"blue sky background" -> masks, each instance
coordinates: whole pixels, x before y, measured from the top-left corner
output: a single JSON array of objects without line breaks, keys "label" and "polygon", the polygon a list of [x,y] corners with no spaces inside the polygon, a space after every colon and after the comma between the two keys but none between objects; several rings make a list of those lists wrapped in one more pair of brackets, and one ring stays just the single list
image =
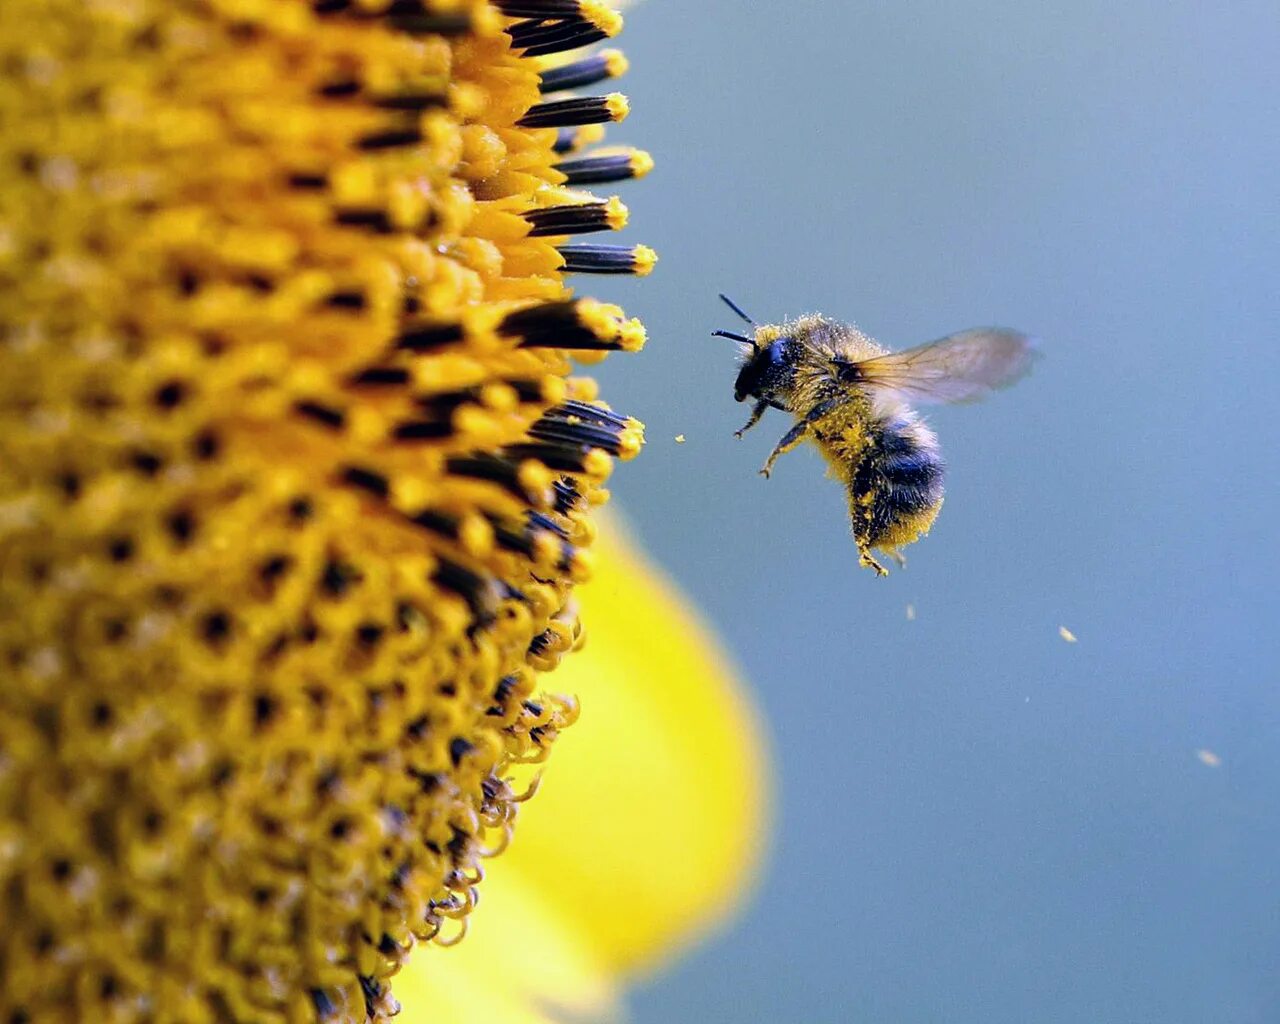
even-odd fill
[{"label": "blue sky background", "polygon": [[[626,192],[636,239],[656,245],[663,259],[652,279],[593,287],[647,321],[649,347],[601,368],[607,398],[648,423],[647,454],[615,475],[615,493],[648,547],[700,604],[748,672],[772,731],[779,786],[773,854],[757,898],[731,930],[640,988],[632,1000],[636,1024],[674,1021],[1268,1023],[1280,1020],[1280,542],[1280,17],[1273,1],[1207,4],[1191,0],[990,0],[915,2],[651,0],[629,13],[631,119],[612,136],[653,150],[659,169]],[[930,412],[951,466],[946,506],[932,535],[909,550],[909,568],[882,581],[857,567],[841,492],[807,448],[785,456],[767,483],[755,471],[789,422],[775,411],[742,443],[731,437],[748,410],[733,403],[734,346],[706,335],[736,325],[714,296],[721,289],[763,322],[816,310],[853,321],[895,348],[982,323],[1015,326],[1041,336],[1046,354],[1029,380],[981,405]]]}]

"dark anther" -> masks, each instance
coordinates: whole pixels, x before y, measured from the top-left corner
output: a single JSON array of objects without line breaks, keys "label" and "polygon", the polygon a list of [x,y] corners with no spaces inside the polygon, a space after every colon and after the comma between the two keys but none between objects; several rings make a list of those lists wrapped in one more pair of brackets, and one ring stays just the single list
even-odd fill
[{"label": "dark anther", "polygon": [[422,135],[420,129],[414,125],[406,128],[388,130],[367,135],[358,140],[358,148],[367,151],[375,151],[385,149],[418,144],[422,142]]},{"label": "dark anther", "polygon": [[611,77],[615,74],[613,62],[608,53],[600,53],[579,61],[544,70],[540,74],[540,90],[543,94],[586,87]]},{"label": "dark anther", "polygon": [[158,388],[155,392],[153,398],[156,405],[164,409],[172,409],[178,406],[185,398],[187,394],[187,386],[181,381],[174,380],[166,383]]},{"label": "dark anther", "polygon": [[318,797],[327,798],[337,791],[341,776],[337,769],[328,769],[316,780],[315,791]]},{"label": "dark anther", "polygon": [[336,429],[342,428],[345,423],[345,415],[342,410],[309,401],[299,401],[294,404],[295,411],[328,427]]},{"label": "dark anther", "polygon": [[474,745],[467,740],[462,738],[455,738],[450,741],[449,749],[451,761],[455,768],[458,766],[463,758],[474,749]]},{"label": "dark anther", "polygon": [[434,91],[407,91],[398,93],[374,97],[370,101],[372,105],[381,109],[416,112],[442,106],[448,101],[445,93]]},{"label": "dark anther", "polygon": [[205,616],[201,624],[201,633],[205,641],[210,644],[216,644],[222,642],[229,636],[231,628],[231,618],[225,611],[215,611]]},{"label": "dark anther", "polygon": [[647,274],[652,268],[653,254],[642,247],[606,245],[566,245],[557,248],[564,261],[563,272],[569,273],[618,274]]},{"label": "dark anther", "polygon": [[555,497],[554,509],[558,514],[566,515],[579,505],[582,499],[581,493],[578,488],[576,482],[569,478],[563,477],[556,480],[553,485],[553,489]]},{"label": "dark anther", "polygon": [[634,154],[629,152],[592,156],[562,161],[554,167],[567,177],[565,184],[574,186],[588,184],[610,183],[629,179],[635,176],[636,170]]},{"label": "dark anther", "polygon": [[351,79],[344,79],[330,82],[320,87],[318,91],[320,95],[329,98],[340,98],[354,96],[360,92],[361,86],[358,81]]},{"label": "dark anther", "polygon": [[607,38],[607,33],[595,24],[585,20],[544,21],[539,18],[533,18],[511,25],[507,30],[512,39],[512,47],[523,50],[526,57],[539,56],[579,48]]},{"label": "dark anther", "polygon": [[502,451],[507,457],[517,462],[527,459],[534,459],[540,461],[550,469],[560,472],[580,473],[585,471],[587,456],[591,448],[580,444],[544,443],[510,445]]},{"label": "dark anther", "polygon": [[517,465],[512,461],[483,453],[479,453],[473,456],[458,456],[449,458],[446,463],[448,471],[452,474],[482,480],[496,484],[512,495],[523,500],[528,500],[529,496],[519,481]]},{"label": "dark anther", "polygon": [[384,629],[380,624],[366,622],[359,625],[356,630],[356,637],[358,642],[362,647],[371,648],[378,644],[384,633]]},{"label": "dark anther", "polygon": [[202,431],[192,440],[192,452],[199,461],[207,461],[216,457],[220,451],[221,443],[217,434],[210,431]]},{"label": "dark anther", "polygon": [[370,1021],[378,1019],[377,1003],[384,990],[375,978],[361,975],[360,982],[365,1005],[366,1016]]},{"label": "dark anther", "polygon": [[446,421],[417,420],[398,424],[393,435],[397,440],[408,441],[436,440],[450,436],[454,432],[451,424]]},{"label": "dark anther", "polygon": [[385,211],[377,209],[348,209],[339,211],[335,217],[337,223],[347,226],[366,228],[377,233],[391,233],[394,229],[389,217]]},{"label": "dark anther", "polygon": [[57,484],[67,500],[72,501],[76,500],[80,495],[82,487],[79,475],[71,472],[60,475],[57,479]]},{"label": "dark anther", "polygon": [[309,993],[315,1008],[318,1017],[323,1021],[337,1014],[338,1007],[324,989],[314,988]]},{"label": "dark anther", "polygon": [[264,562],[257,572],[264,583],[269,585],[274,584],[287,572],[294,560],[286,554],[277,554]]},{"label": "dark anther", "polygon": [[496,704],[505,704],[515,686],[519,678],[513,675],[509,675],[502,678],[495,688],[493,699]]},{"label": "dark anther", "polygon": [[614,229],[612,220],[616,215],[616,207],[605,201],[592,202],[540,208],[526,211],[522,216],[531,225],[530,236],[535,237],[590,233]]},{"label": "dark anther", "polygon": [[351,383],[355,385],[407,385],[411,379],[408,369],[399,367],[369,367],[350,378]]},{"label": "dark anther", "polygon": [[[466,832],[454,826],[452,836],[447,846],[448,850],[455,862],[464,858],[472,841],[472,837]],[[471,745],[462,740],[454,740],[454,744],[463,743],[469,752]],[[454,762],[456,767],[459,759],[455,758]],[[468,751],[463,751],[464,755]]]},{"label": "dark anther", "polygon": [[401,15],[392,13],[401,5],[395,3],[388,12],[390,25],[398,30],[413,35],[444,35],[448,36],[465,34],[472,29],[470,15],[466,13],[446,14],[414,13]]},{"label": "dark anther", "polygon": [[461,323],[452,322],[450,323],[418,326],[402,333],[396,340],[396,347],[410,351],[423,352],[461,341],[465,335]]},{"label": "dark anther", "polygon": [[335,598],[341,597],[349,588],[351,584],[357,582],[361,579],[361,575],[355,567],[348,563],[331,560],[326,563],[321,579],[321,585],[325,592]]},{"label": "dark anther", "polygon": [[261,727],[267,724],[274,715],[278,705],[274,698],[266,694],[259,694],[254,697],[253,705],[254,721],[256,726]]},{"label": "dark anther", "polygon": [[360,467],[348,466],[342,472],[342,478],[345,482],[368,492],[384,500],[390,494],[390,483],[386,477],[374,471]]},{"label": "dark anther", "polygon": [[547,101],[533,105],[517,122],[518,126],[532,128],[556,128],[607,123],[615,120],[615,108],[611,105],[609,96],[587,96],[568,99]]},{"label": "dark anther", "polygon": [[134,544],[131,538],[127,537],[119,537],[113,539],[109,545],[109,556],[113,562],[123,562],[129,560],[134,554]]},{"label": "dark anther", "polygon": [[506,316],[498,328],[503,335],[520,338],[520,347],[550,347],[577,350],[613,351],[619,348],[619,339],[615,337],[602,338],[584,324],[579,317],[578,304],[573,301],[555,301],[520,309]]},{"label": "dark anther", "polygon": [[326,301],[330,307],[363,310],[366,306],[366,298],[363,292],[357,291],[332,292]]},{"label": "dark anther", "polygon": [[129,457],[129,462],[132,468],[143,475],[149,477],[153,477],[158,474],[163,465],[162,459],[153,453],[142,451],[134,451]]},{"label": "dark anther", "polygon": [[569,127],[558,128],[556,140],[553,144],[553,152],[560,155],[572,152],[579,148],[582,143],[582,137],[578,127]]},{"label": "dark anther", "polygon": [[547,19],[558,18],[581,18],[581,0],[494,0],[494,5],[507,17]]},{"label": "dark anther", "polygon": [[177,510],[168,517],[166,525],[169,532],[177,544],[184,545],[189,543],[195,532],[195,520],[192,514],[186,510]]}]

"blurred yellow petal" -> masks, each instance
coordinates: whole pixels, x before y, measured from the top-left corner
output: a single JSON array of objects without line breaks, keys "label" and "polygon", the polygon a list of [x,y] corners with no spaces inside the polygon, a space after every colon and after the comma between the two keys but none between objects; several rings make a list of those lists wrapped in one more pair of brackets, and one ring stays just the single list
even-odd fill
[{"label": "blurred yellow petal", "polygon": [[[605,964],[616,971],[644,966],[704,929],[731,909],[759,860],[764,826],[766,748],[739,676],[688,601],[634,548],[623,542],[615,519],[601,530],[598,569],[592,582],[578,590],[588,635],[586,647],[546,681],[551,690],[578,695],[584,711],[577,734],[566,734],[559,760],[522,820],[520,836],[502,870],[516,866],[532,876],[565,875],[558,890],[564,913],[578,923]],[[572,857],[572,872],[556,871]]]},{"label": "blurred yellow petal", "polygon": [[559,880],[543,878],[541,886],[521,872],[505,870],[518,859],[505,853],[492,867],[484,884],[483,907],[471,917],[466,941],[450,948],[420,947],[396,980],[395,990],[403,1008],[398,1024],[443,1020],[458,1024],[548,1024],[560,1021],[599,1020],[615,1015],[618,988],[575,923],[565,917],[562,906],[548,890]]},{"label": "blurred yellow petal", "polygon": [[590,583],[578,589],[588,642],[547,680],[550,689],[579,696],[583,711],[575,727],[563,736],[535,801],[523,808],[517,837],[505,855],[490,864],[482,911],[473,917],[469,939],[454,949],[421,951],[396,984],[408,1021],[419,1019],[414,1008],[449,1004],[455,1022],[563,1020],[607,1015],[622,977],[658,963],[723,919],[745,895],[764,848],[767,752],[759,725],[732,665],[685,598],[633,547],[623,542],[616,519],[607,522],[598,541],[599,567]]}]

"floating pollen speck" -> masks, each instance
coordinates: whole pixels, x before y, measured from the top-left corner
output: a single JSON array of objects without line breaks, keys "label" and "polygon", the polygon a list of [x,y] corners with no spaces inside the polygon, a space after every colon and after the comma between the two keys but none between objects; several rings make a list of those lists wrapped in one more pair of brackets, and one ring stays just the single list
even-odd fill
[{"label": "floating pollen speck", "polygon": [[1208,767],[1215,768],[1221,766],[1221,761],[1220,757],[1210,750],[1202,748],[1196,751],[1196,758],[1203,764]]},{"label": "floating pollen speck", "polygon": [[674,439],[677,444],[684,444],[686,440],[686,436],[683,434],[677,434]]},{"label": "floating pollen speck", "polygon": [[914,604],[907,604],[905,610],[905,616],[908,621],[914,621],[916,617],[916,610]]},{"label": "floating pollen speck", "polygon": [[1077,636],[1064,626],[1060,626],[1058,630],[1059,635],[1066,643],[1077,643]]}]

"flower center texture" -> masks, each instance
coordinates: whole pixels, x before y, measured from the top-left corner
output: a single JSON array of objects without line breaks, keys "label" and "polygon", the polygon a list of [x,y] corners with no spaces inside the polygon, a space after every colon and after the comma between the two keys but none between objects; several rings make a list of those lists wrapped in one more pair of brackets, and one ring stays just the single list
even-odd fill
[{"label": "flower center texture", "polygon": [[455,942],[477,900],[482,859],[505,846],[535,765],[578,712],[572,699],[538,693],[539,678],[580,640],[571,589],[588,574],[592,519],[614,461],[639,452],[642,426],[608,409],[573,365],[642,346],[644,329],[613,305],[572,295],[565,274],[647,273],[656,258],[646,247],[572,241],[625,226],[625,206],[579,189],[644,175],[652,161],[640,150],[591,148],[628,107],[622,95],[566,95],[624,72],[617,50],[573,52],[618,33],[619,15],[593,0],[0,0],[0,918],[0,1023],[55,1021],[382,1021],[397,1011],[390,980],[418,941]]}]

